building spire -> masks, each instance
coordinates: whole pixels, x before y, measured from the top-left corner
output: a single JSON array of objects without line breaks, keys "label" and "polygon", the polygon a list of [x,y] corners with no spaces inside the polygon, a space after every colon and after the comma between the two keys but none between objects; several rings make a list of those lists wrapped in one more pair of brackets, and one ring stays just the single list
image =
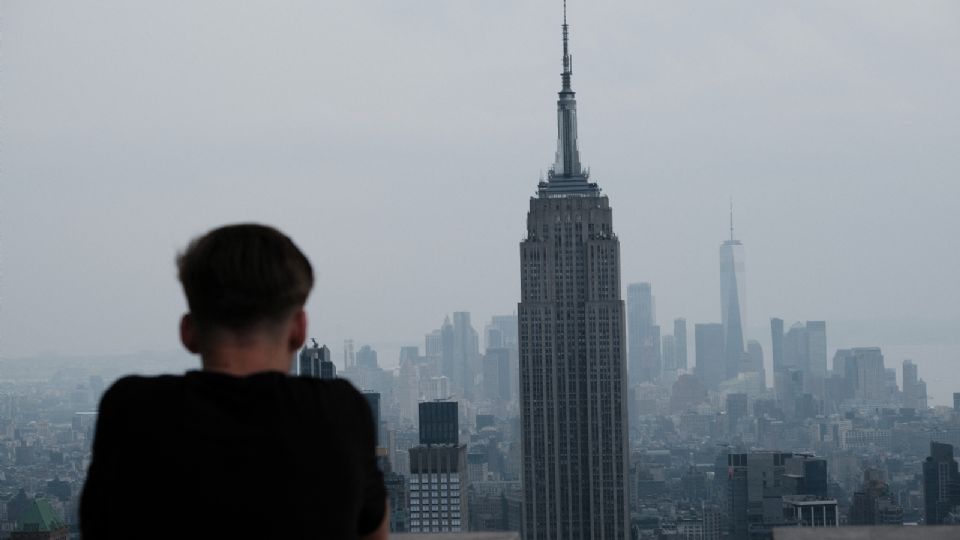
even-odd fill
[{"label": "building spire", "polygon": [[551,178],[573,178],[585,180],[587,175],[582,169],[577,142],[577,128],[575,92],[571,89],[572,57],[569,50],[569,29],[566,16],[566,0],[563,1],[563,15],[562,34],[563,56],[562,88],[559,93],[558,108],[558,135],[557,148],[554,165],[551,170]]}]

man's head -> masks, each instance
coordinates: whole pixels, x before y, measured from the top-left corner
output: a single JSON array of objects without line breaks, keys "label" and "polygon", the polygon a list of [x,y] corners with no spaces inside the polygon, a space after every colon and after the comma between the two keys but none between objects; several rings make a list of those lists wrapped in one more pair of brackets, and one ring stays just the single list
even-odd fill
[{"label": "man's head", "polygon": [[313,273],[309,261],[287,236],[273,228],[254,224],[240,224],[221,227],[193,240],[177,259],[179,278],[183,286],[189,308],[181,323],[181,338],[189,351],[201,354],[205,367],[248,357],[252,358],[272,347],[277,352],[284,351],[288,362],[291,353],[300,347],[305,339],[306,321],[303,307],[313,285]]}]

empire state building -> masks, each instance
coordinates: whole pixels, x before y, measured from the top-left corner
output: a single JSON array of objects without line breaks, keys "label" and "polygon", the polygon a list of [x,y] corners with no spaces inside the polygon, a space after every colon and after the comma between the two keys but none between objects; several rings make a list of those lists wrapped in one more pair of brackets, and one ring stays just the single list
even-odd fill
[{"label": "empire state building", "polygon": [[613,231],[609,201],[581,164],[577,142],[576,99],[571,87],[572,61],[568,45],[568,28],[564,6],[562,86],[557,104],[558,138],[555,160],[546,180],[540,182],[527,214],[527,236],[521,243],[521,299],[518,310],[520,357],[520,388],[523,464],[523,535],[524,540],[601,539],[629,539],[629,518],[626,491],[627,463],[627,432],[624,304],[620,292],[619,242]]}]

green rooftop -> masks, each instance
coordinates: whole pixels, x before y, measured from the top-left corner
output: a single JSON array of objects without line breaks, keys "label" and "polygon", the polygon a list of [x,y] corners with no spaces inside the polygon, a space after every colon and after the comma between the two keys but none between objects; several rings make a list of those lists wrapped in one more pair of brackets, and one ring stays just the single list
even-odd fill
[{"label": "green rooftop", "polygon": [[53,532],[65,528],[66,524],[61,520],[55,511],[45,499],[41,498],[36,498],[22,518],[19,526],[17,530],[25,532]]}]

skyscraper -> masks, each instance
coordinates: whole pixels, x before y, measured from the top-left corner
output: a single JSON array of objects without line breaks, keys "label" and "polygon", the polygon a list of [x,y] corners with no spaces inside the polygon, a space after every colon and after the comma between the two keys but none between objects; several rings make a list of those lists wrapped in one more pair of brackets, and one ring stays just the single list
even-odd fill
[{"label": "skyscraper", "polygon": [[812,377],[823,378],[827,376],[827,350],[826,327],[825,321],[806,321],[807,351],[807,365],[805,369],[806,374]]},{"label": "skyscraper", "polygon": [[731,204],[730,219],[730,239],[722,244],[719,251],[721,296],[721,318],[724,336],[724,355],[726,370],[726,378],[736,377],[745,351],[746,305],[746,291],[744,279],[744,257],[742,243],[734,238],[732,202]]},{"label": "skyscraper", "polygon": [[336,367],[331,358],[331,350],[325,345],[319,345],[317,341],[311,338],[312,345],[303,348],[300,353],[298,359],[298,375],[326,379],[332,379],[336,378]]},{"label": "skyscraper", "polygon": [[686,371],[688,367],[688,363],[687,346],[688,342],[687,335],[687,326],[685,318],[676,318],[674,322],[675,352],[677,369]]},{"label": "skyscraper", "polygon": [[410,476],[409,480],[410,498],[410,532],[459,532],[467,529],[468,517],[467,499],[468,485],[466,455],[466,446],[458,443],[458,402],[426,402],[419,405],[420,445],[409,450]]},{"label": "skyscraper", "polygon": [[724,342],[723,325],[718,323],[695,324],[695,373],[705,387],[715,389],[725,379],[726,371],[724,360]]},{"label": "skyscraper", "polygon": [[634,283],[627,286],[627,326],[628,348],[628,371],[630,384],[660,380],[661,367],[661,349],[659,328],[655,323],[655,301],[650,283]]},{"label": "skyscraper", "polygon": [[459,410],[457,401],[431,401],[419,403],[419,440],[421,445],[455,445],[459,443]]},{"label": "skyscraper", "polygon": [[773,370],[775,375],[785,369],[783,358],[784,320],[778,318],[770,318],[771,334],[771,349]]},{"label": "skyscraper", "polygon": [[624,356],[624,305],[620,295],[619,242],[613,231],[610,202],[580,163],[577,141],[576,103],[571,84],[571,59],[568,48],[568,27],[564,13],[562,86],[558,102],[558,135],[556,159],[546,181],[539,182],[537,195],[530,200],[526,239],[521,242],[521,300],[519,304],[520,388],[524,504],[522,534],[525,540],[568,539],[626,539],[629,535],[629,518],[626,493],[627,463],[626,388]]},{"label": "skyscraper", "polygon": [[471,324],[470,312],[453,312],[453,366],[454,378],[452,382],[458,386],[463,396],[469,399],[473,399],[476,374],[481,372],[478,334]]},{"label": "skyscraper", "polygon": [[922,463],[924,490],[925,518],[927,525],[935,525],[942,524],[944,520],[960,503],[960,474],[957,463],[954,459],[954,449],[952,445],[943,443],[930,442],[930,456]]}]

